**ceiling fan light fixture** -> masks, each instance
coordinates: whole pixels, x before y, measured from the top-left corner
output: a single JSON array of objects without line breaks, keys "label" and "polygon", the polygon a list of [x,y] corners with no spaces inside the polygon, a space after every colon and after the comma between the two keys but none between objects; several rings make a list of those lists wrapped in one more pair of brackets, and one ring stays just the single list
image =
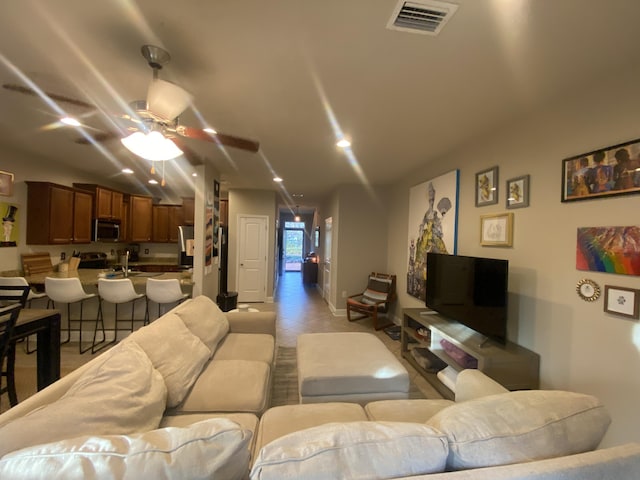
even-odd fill
[{"label": "ceiling fan light fixture", "polygon": [[138,131],[126,137],[121,139],[122,144],[133,153],[147,160],[154,161],[164,161],[173,159],[183,154],[183,151],[178,148],[174,142],[167,138],[157,131],[153,131],[147,134]]},{"label": "ceiling fan light fixture", "polygon": [[147,96],[148,109],[154,114],[169,121],[173,120],[185,110],[191,103],[193,99],[191,94],[177,85],[167,81],[159,79],[154,79],[151,83],[148,89]]}]

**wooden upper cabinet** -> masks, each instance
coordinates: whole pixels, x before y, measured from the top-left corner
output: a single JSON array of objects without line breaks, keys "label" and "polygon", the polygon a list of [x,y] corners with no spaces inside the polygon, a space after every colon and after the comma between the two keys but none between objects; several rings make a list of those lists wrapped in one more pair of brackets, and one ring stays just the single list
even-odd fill
[{"label": "wooden upper cabinet", "polygon": [[76,190],[74,193],[73,241],[73,243],[90,243],[92,239],[92,227],[93,197],[91,194]]},{"label": "wooden upper cabinet", "polygon": [[129,214],[128,219],[130,236],[128,241],[135,242],[150,242],[152,238],[153,201],[151,197],[133,195],[129,195]]},{"label": "wooden upper cabinet", "polygon": [[195,199],[192,197],[183,197],[182,201],[183,220],[181,224],[184,225],[194,225],[194,219]]},{"label": "wooden upper cabinet", "polygon": [[228,200],[226,199],[222,200],[221,198],[220,203],[220,224],[223,226],[228,226]]},{"label": "wooden upper cabinet", "polygon": [[178,226],[183,224],[183,208],[179,205],[153,205],[153,229],[152,241],[162,243],[178,241]]},{"label": "wooden upper cabinet", "polygon": [[91,239],[91,217],[93,196],[89,193],[65,186],[44,182],[33,182],[27,181],[28,190],[27,203],[27,244],[45,245],[53,244],[89,243]]},{"label": "wooden upper cabinet", "polygon": [[124,193],[93,184],[86,184],[74,183],[74,187],[92,192],[95,196],[94,218],[106,220],[122,221],[124,205],[123,203],[124,197]]}]

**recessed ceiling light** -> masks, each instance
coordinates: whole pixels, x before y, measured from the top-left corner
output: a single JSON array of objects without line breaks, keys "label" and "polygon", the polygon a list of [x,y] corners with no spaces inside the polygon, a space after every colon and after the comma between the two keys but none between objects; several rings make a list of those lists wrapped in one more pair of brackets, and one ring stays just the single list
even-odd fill
[{"label": "recessed ceiling light", "polygon": [[154,185],[158,184],[158,181],[154,179],[151,179],[147,182],[150,184],[154,184]]},{"label": "recessed ceiling light", "polygon": [[122,168],[122,173],[127,174],[132,174],[135,172],[132,169],[128,168],[124,168],[123,170]]},{"label": "recessed ceiling light", "polygon": [[80,126],[81,124],[79,121],[74,118],[70,117],[64,117],[59,120],[63,123],[70,126]]},{"label": "recessed ceiling light", "polygon": [[211,134],[215,134],[218,132],[214,129],[209,127],[205,128],[204,127],[203,131]]},{"label": "recessed ceiling light", "polygon": [[279,177],[278,178],[277,176],[273,178],[273,181],[279,183],[283,182],[283,179]]},{"label": "recessed ceiling light", "polygon": [[195,172],[193,172],[192,175],[192,177],[196,177],[199,175]]},{"label": "recessed ceiling light", "polygon": [[340,139],[342,140],[338,141],[336,145],[341,148],[346,148],[352,145],[351,144],[347,139]]}]

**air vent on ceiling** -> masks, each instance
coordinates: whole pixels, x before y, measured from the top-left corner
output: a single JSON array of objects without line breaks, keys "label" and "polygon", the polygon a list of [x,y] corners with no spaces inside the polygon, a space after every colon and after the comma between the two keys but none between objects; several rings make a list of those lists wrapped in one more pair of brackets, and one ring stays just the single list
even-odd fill
[{"label": "air vent on ceiling", "polygon": [[454,14],[458,7],[457,5],[433,0],[429,0],[422,2],[412,2],[400,0],[394,11],[390,20],[386,27],[390,29],[432,35],[437,35],[448,21]]}]

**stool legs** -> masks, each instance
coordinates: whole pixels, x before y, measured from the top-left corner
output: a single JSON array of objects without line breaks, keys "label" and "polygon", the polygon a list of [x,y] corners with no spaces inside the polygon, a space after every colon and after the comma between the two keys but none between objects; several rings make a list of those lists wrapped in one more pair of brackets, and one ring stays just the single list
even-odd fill
[{"label": "stool legs", "polygon": [[[103,300],[99,299],[99,305],[98,314],[95,325],[93,343],[91,348],[93,354],[117,342],[117,335],[119,330],[118,323],[124,321],[130,321],[130,331],[134,332],[135,312],[135,304],[136,300],[144,299],[146,297],[140,297],[131,301],[131,316],[130,320],[118,319],[118,305],[120,304],[115,303],[114,332],[114,337],[111,341],[107,342],[106,337],[106,333],[104,324],[103,305]],[[99,323],[101,327],[103,339],[100,342],[96,343],[96,339]],[[148,311],[146,311],[143,323],[146,325],[148,318]]]}]

